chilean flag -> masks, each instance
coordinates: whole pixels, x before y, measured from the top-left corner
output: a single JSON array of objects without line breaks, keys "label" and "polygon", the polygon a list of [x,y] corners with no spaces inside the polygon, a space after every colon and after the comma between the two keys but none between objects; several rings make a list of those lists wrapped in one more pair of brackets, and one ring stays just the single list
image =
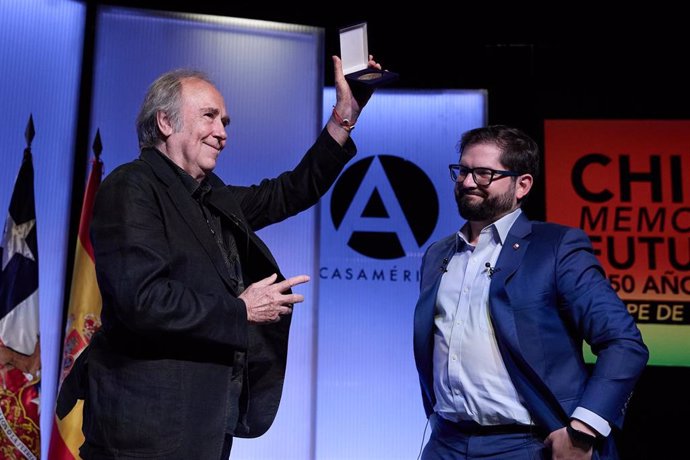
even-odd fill
[{"label": "chilean flag", "polygon": [[15,184],[4,229],[0,251],[0,453],[8,454],[10,458],[25,458],[31,460],[40,458],[39,404],[40,386],[40,366],[38,279],[38,255],[34,187],[34,174],[31,151],[27,147]]}]

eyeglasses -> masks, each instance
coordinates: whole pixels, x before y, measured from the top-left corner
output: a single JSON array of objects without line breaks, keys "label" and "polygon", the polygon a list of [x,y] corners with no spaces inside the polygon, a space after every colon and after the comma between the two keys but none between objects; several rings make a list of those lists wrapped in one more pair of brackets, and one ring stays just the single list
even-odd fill
[{"label": "eyeglasses", "polygon": [[475,183],[480,186],[489,186],[494,179],[499,179],[502,177],[513,177],[522,175],[516,172],[504,170],[496,170],[482,167],[474,168],[469,168],[459,164],[449,164],[450,176],[453,182],[464,181],[467,175],[471,173]]}]

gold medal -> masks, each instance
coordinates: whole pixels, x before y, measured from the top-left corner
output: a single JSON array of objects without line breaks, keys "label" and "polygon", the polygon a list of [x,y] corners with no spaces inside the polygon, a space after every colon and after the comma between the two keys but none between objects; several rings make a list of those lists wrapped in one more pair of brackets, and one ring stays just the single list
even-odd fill
[{"label": "gold medal", "polygon": [[370,72],[372,73],[367,73],[357,77],[357,80],[370,80],[377,79],[381,77],[382,77],[382,73],[378,72]]}]

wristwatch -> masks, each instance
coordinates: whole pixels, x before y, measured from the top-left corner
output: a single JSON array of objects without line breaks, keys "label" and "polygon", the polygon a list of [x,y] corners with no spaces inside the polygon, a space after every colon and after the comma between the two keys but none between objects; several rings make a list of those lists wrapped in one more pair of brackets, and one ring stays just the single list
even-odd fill
[{"label": "wristwatch", "polygon": [[582,431],[576,429],[572,427],[569,422],[566,426],[567,432],[574,444],[579,447],[582,447],[588,450],[596,445],[599,439],[595,436]]}]

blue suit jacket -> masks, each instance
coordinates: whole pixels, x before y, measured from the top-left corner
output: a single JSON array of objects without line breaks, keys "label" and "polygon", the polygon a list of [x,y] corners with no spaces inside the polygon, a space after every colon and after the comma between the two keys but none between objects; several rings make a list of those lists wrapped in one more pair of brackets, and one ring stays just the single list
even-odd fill
[{"label": "blue suit jacket", "polygon": [[[491,319],[502,356],[512,381],[536,423],[550,432],[565,426],[577,405],[586,408],[604,418],[613,426],[620,428],[634,386],[648,360],[648,351],[631,315],[610,285],[585,233],[578,229],[548,223],[529,221],[523,213],[513,225],[501,250],[491,282],[489,304]],[[432,413],[435,402],[433,387],[433,359],[435,303],[445,259],[450,260],[455,250],[456,234],[430,245],[423,258],[419,300],[416,306],[414,322],[414,350],[425,410],[428,416]],[[593,370],[588,369],[583,358],[583,340],[588,343],[597,357]],[[613,443],[607,441],[604,451],[614,450]]]}]

